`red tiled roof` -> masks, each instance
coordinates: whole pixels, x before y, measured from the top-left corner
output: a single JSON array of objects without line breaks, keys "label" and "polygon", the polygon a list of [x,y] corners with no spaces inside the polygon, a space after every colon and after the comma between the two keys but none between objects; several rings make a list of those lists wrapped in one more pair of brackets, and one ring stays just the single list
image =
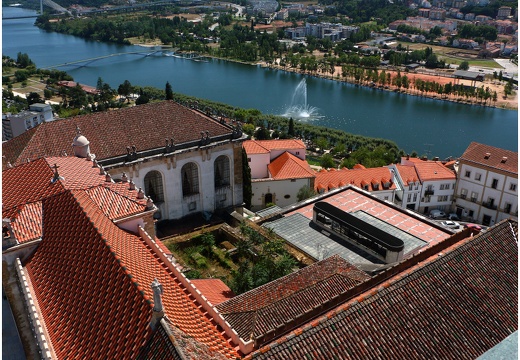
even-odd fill
[{"label": "red tiled roof", "polygon": [[257,142],[259,141],[251,140],[248,140],[244,141],[243,146],[246,151],[247,155],[256,154],[266,154],[270,153],[269,149],[266,148],[262,146]]},{"label": "red tiled roof", "polygon": [[[105,176],[99,174],[99,169],[92,166],[92,162],[77,157],[51,157],[39,159],[2,171],[3,190],[2,197],[3,205],[2,212],[3,218],[11,218],[11,224],[15,237],[19,243],[37,239],[41,237],[41,201],[46,198],[57,194],[69,189],[86,189],[87,193],[112,221],[146,211],[146,200],[137,198],[137,190],[129,190],[128,183],[116,183],[106,182]],[[50,182],[55,173],[52,167],[58,165],[58,173],[62,179],[56,182]]]},{"label": "red tiled roof", "polygon": [[513,173],[518,175],[518,153],[508,150],[502,149],[487,145],[474,142],[472,142],[468,147],[459,160],[462,161],[481,165]]},{"label": "red tiled roof", "polygon": [[15,237],[19,243],[23,243],[41,238],[42,230],[42,205],[41,201],[23,205],[22,205],[17,209],[16,214],[9,217],[11,220],[11,227]]},{"label": "red tiled roof", "polygon": [[149,321],[151,317],[152,307],[148,297],[143,296],[145,291],[133,276],[122,267],[120,254],[109,246],[118,243],[132,244],[138,242],[137,238],[119,229],[109,221],[83,192],[74,193],[66,192],[43,200],[45,238],[32,256],[25,264],[52,344],[58,359],[71,358],[135,358],[140,347],[144,345],[149,335]]},{"label": "red tiled roof", "polygon": [[278,180],[289,179],[304,178],[312,178],[316,176],[314,171],[312,170],[307,162],[295,156],[288,152],[285,152],[279,156],[268,165],[268,169],[273,179]]},{"label": "red tiled roof", "polygon": [[[285,139],[281,140],[250,140],[243,143],[249,143],[248,146],[252,146],[254,142],[258,146],[268,151],[277,150],[303,149],[306,149],[305,144],[301,140],[293,139]],[[246,152],[248,152],[246,147]]]},{"label": "red tiled roof", "polygon": [[331,358],[354,359],[380,358],[447,359],[475,359],[518,329],[518,251],[516,239],[518,223],[511,221],[505,221],[473,238],[469,238],[401,273],[328,313],[253,353],[249,357],[255,359],[314,359]]},{"label": "red tiled roof", "polygon": [[410,166],[398,164],[395,165],[403,181],[404,185],[408,185],[412,182],[415,182],[414,183],[418,181],[418,175],[416,170],[414,166]]},{"label": "red tiled roof", "polygon": [[207,345],[211,349],[234,359],[237,353],[206,316],[179,281],[141,238],[123,231],[113,224],[85,191],[74,190],[44,200],[44,238],[34,255],[26,263],[53,346],[60,358],[73,355],[77,358],[101,358],[130,359],[135,358],[149,336],[149,323],[151,316],[153,295],[150,285],[155,278],[163,285],[164,291],[162,298],[165,314],[172,323],[188,335]]},{"label": "red tiled roof", "polygon": [[214,305],[216,305],[232,298],[235,296],[233,292],[222,280],[218,279],[193,279],[191,281],[202,294]]},{"label": "red tiled roof", "polygon": [[34,129],[3,144],[4,168],[7,161],[16,166],[29,159],[34,159],[46,156],[60,156],[63,152],[72,153],[72,142],[77,133],[77,126],[81,129],[82,134],[90,140],[90,152],[96,155],[96,159],[101,160],[127,154],[125,147],[135,145],[138,151],[160,148],[164,148],[165,138],[173,137],[176,144],[199,140],[201,131],[209,131],[210,138],[215,136],[233,134],[231,129],[208,117],[172,101],[157,102],[106,112],[100,112],[44,123]]},{"label": "red tiled roof", "polygon": [[439,162],[431,161],[424,161],[415,163],[415,167],[419,177],[422,182],[428,181],[439,180],[455,180],[456,176],[454,171],[449,169]]},{"label": "red tiled roof", "polygon": [[271,330],[290,324],[295,325],[294,321],[317,308],[324,310],[331,299],[369,278],[370,277],[337,255],[335,255],[317,263],[240,295],[218,305],[217,308],[226,320],[243,339],[253,338],[258,340]]},{"label": "red tiled roof", "polygon": [[[340,187],[342,182],[344,184],[351,184],[362,188],[366,185],[373,184],[369,190],[373,191],[382,190],[391,190],[396,188],[396,185],[387,180],[391,178],[391,173],[389,169],[385,167],[379,167],[377,168],[359,168],[351,170],[344,168],[338,171],[321,171],[316,174],[315,185],[315,189],[318,190],[320,186],[329,190]],[[383,183],[390,182],[390,185],[387,189],[383,188]],[[377,190],[373,185],[378,184]]]}]

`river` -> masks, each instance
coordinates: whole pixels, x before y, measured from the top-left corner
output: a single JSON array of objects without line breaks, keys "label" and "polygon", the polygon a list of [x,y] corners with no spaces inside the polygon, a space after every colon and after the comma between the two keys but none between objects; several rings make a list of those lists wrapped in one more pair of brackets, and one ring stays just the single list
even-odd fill
[{"label": "river", "polygon": [[[392,140],[407,152],[417,151],[419,155],[426,154],[443,158],[460,156],[472,141],[516,151],[518,147],[518,111],[472,106],[358,87],[348,84],[312,77],[306,77],[308,104],[318,108],[321,118],[312,121],[313,124],[339,129],[355,134]],[[95,86],[99,76],[114,88],[128,79],[133,85],[152,86],[163,89],[168,80],[176,92],[225,103],[244,108],[255,108],[265,113],[282,114],[290,104],[292,95],[304,75],[218,60],[199,62],[157,54],[146,57],[142,55],[131,54],[100,59],[84,66],[72,65],[58,68],[69,73],[78,82]],[[16,58],[18,52],[27,53],[39,68],[117,53],[146,50],[141,47],[101,43],[67,35],[43,31],[34,26],[34,19],[19,19],[2,21],[2,54]],[[30,15],[35,11],[12,7],[3,7],[3,17]]]}]

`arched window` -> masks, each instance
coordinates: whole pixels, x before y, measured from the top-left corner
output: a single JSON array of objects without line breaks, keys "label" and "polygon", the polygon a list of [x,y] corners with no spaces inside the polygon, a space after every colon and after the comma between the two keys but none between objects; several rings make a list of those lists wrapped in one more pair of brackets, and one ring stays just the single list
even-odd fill
[{"label": "arched window", "polygon": [[230,185],[230,165],[229,160],[227,156],[221,155],[215,160],[214,165],[214,182],[215,188],[222,187]]},{"label": "arched window", "polygon": [[198,169],[195,163],[190,162],[186,164],[182,167],[181,173],[182,179],[182,186],[183,196],[186,196],[199,193]]},{"label": "arched window", "polygon": [[145,191],[146,195],[150,197],[155,203],[159,203],[164,202],[163,182],[161,173],[158,171],[151,171],[146,174],[144,179],[144,183]]}]

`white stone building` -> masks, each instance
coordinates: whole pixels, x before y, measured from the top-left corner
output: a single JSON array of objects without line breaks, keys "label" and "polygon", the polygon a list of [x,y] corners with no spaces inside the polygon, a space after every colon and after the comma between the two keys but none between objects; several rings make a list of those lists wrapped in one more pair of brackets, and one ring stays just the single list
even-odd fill
[{"label": "white stone building", "polygon": [[507,218],[517,219],[518,213],[518,153],[478,143],[472,142],[461,157],[457,168],[458,178],[455,195],[455,210],[458,215],[487,226],[491,226],[500,221]]}]

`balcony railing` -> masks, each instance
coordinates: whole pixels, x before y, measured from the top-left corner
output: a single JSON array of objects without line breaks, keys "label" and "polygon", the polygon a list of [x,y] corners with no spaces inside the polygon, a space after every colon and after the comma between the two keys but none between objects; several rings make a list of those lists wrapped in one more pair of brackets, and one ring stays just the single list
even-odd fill
[{"label": "balcony railing", "polygon": [[489,209],[495,210],[497,209],[497,205],[495,205],[489,202],[485,202],[481,204],[483,205],[482,206]]},{"label": "balcony railing", "polygon": [[460,197],[462,199],[466,199],[467,198],[467,194],[460,194],[459,198]]},{"label": "balcony railing", "polygon": [[432,189],[427,189],[425,192],[425,196],[430,196],[434,195],[434,190]]},{"label": "balcony railing", "polygon": [[475,197],[470,199],[472,203],[473,202],[476,203],[477,202],[477,198]]}]

